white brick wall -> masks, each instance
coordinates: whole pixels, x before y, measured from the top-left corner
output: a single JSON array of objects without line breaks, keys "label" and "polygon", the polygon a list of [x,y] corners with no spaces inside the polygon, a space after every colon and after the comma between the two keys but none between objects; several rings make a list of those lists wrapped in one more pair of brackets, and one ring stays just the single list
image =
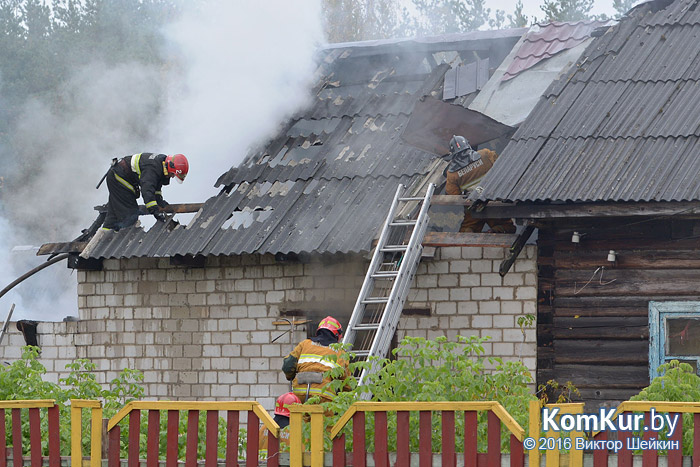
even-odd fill
[{"label": "white brick wall", "polygon": [[[167,259],[106,260],[103,271],[78,271],[80,322],[41,323],[38,329],[43,361],[48,370],[47,379],[56,381],[67,374],[63,367],[74,358],[91,358],[100,368],[97,381],[104,383],[125,367],[141,369],[144,373],[148,398],[256,399],[269,409],[273,409],[275,397],[288,390],[288,384],[280,370],[282,359],[307,333],[300,327],[276,340],[289,327],[271,324],[284,313],[299,310],[316,319],[331,314],[349,317],[368,263],[359,259],[331,265],[320,261],[308,263],[276,263],[272,255],[224,258],[209,257],[204,270],[170,266]],[[502,248],[451,247],[438,249],[435,258],[421,262],[405,307],[430,309],[430,316],[407,315],[401,318],[397,332],[399,339],[406,335],[433,338],[440,336],[474,335],[491,338],[485,345],[487,356],[497,356],[507,360],[522,360],[534,374],[536,362],[535,329],[527,329],[524,336],[516,322],[519,315],[536,311],[536,273],[535,246],[528,246],[523,251],[509,274],[502,279],[497,271],[507,249]],[[23,340],[17,330],[9,333],[9,345],[2,345],[3,360],[17,359]]]}]

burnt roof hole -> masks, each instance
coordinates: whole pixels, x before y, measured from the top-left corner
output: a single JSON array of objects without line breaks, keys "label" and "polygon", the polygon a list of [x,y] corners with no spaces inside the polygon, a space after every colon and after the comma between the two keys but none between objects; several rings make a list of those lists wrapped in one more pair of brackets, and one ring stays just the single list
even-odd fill
[{"label": "burnt roof hole", "polygon": [[251,226],[253,222],[262,222],[271,216],[273,209],[269,207],[261,208],[263,207],[258,207],[251,209],[246,207],[242,210],[238,208],[235,209],[230,217],[222,224],[221,228],[235,230],[241,227],[243,228],[247,228]]}]

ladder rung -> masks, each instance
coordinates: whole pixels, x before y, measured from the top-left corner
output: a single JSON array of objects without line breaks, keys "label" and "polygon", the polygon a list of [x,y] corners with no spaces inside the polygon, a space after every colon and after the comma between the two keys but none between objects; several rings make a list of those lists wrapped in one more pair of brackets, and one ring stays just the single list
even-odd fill
[{"label": "ladder rung", "polygon": [[398,276],[398,271],[380,271],[375,273],[374,273],[370,276],[373,278],[379,279],[386,278],[393,278]]},{"label": "ladder rung", "polygon": [[375,330],[379,328],[379,323],[362,323],[364,324],[359,324],[352,327],[353,330]]},{"label": "ladder rung", "polygon": [[354,350],[350,352],[354,353],[356,356],[361,357],[368,357],[370,353],[370,351],[368,350],[358,350],[356,351]]},{"label": "ladder rung", "polygon": [[382,247],[379,251],[386,252],[399,252],[406,251],[408,247],[408,245],[387,245],[389,246]]},{"label": "ladder rung", "polygon": [[388,225],[393,226],[405,226],[414,225],[418,222],[415,220],[394,220]]},{"label": "ladder rung", "polygon": [[404,198],[399,198],[399,201],[423,201],[424,199],[424,197],[402,197]]},{"label": "ladder rung", "polygon": [[388,297],[371,297],[361,301],[361,303],[366,304],[381,304],[388,303],[389,299]]}]

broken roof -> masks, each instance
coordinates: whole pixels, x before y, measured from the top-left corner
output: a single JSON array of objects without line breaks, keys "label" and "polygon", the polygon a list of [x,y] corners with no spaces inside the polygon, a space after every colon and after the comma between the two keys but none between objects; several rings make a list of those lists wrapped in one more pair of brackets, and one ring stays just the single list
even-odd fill
[{"label": "broken roof", "polygon": [[474,32],[429,39],[390,41],[334,45],[321,51],[318,74],[320,78],[314,102],[287,122],[285,129],[260,149],[249,154],[243,163],[222,175],[216,183],[223,191],[208,200],[189,224],[169,231],[164,223],[158,223],[148,231],[135,227],[112,233],[98,242],[90,253],[90,258],[116,258],[145,256],[164,257],[179,255],[234,255],[246,253],[362,253],[370,250],[372,239],[384,220],[398,184],[417,184],[444,162],[436,156],[405,143],[401,137],[417,101],[430,93],[441,94],[445,73],[451,67],[443,62],[473,61],[475,57],[502,60],[524,32],[519,30]]},{"label": "broken roof", "polygon": [[678,0],[672,3],[660,1],[650,2],[635,8],[617,24],[589,45],[576,68],[550,86],[533,111],[515,134],[494,168],[485,178],[480,199],[536,202],[637,201],[700,201],[700,159],[697,155],[700,132],[700,94],[697,89],[700,78],[700,40],[700,11],[697,0]]}]

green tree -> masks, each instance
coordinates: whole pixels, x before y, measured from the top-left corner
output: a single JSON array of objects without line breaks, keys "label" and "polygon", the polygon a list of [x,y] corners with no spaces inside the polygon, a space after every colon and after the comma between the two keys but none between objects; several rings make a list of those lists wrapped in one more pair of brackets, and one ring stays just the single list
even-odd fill
[{"label": "green tree", "polygon": [[323,0],[322,9],[325,35],[328,42],[332,43],[398,37],[405,35],[410,29],[408,15],[405,9],[401,7],[398,0]]},{"label": "green tree", "polygon": [[522,0],[518,0],[513,15],[508,14],[509,24],[509,28],[514,28],[527,27],[529,24],[529,18],[524,14],[523,9],[523,5]]},{"label": "green tree", "polygon": [[613,7],[617,13],[616,17],[619,18],[625,15],[633,6],[637,0],[613,0]]},{"label": "green tree", "polygon": [[[498,16],[490,22],[491,10],[486,7],[486,0],[412,0],[418,13],[415,32],[419,35],[429,35],[473,31],[478,29],[485,25],[492,25],[497,26]],[[499,16],[503,19],[503,12]]]},{"label": "green tree", "polygon": [[572,21],[589,20],[593,18],[590,12],[594,4],[594,0],[544,0],[540,8],[545,14],[544,21]]}]

